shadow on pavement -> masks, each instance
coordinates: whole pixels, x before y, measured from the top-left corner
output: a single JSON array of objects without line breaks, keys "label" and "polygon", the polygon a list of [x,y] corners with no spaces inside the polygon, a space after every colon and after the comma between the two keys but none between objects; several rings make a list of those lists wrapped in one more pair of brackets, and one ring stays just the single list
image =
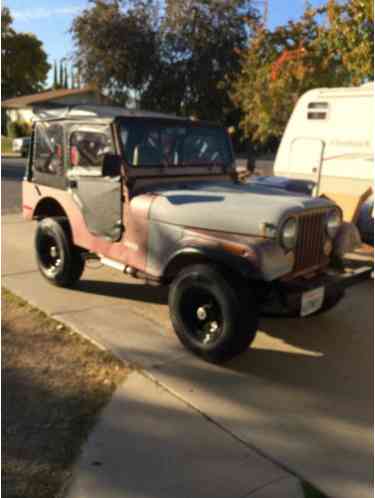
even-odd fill
[{"label": "shadow on pavement", "polygon": [[75,290],[85,293],[120,298],[125,298],[130,300],[148,302],[146,303],[166,304],[168,300],[168,287],[154,287],[139,283],[130,284],[126,282],[113,282],[94,280],[84,280],[84,278],[76,285]]},{"label": "shadow on pavement", "polygon": [[[356,414],[357,419],[362,417],[371,420],[373,411],[373,353],[374,349],[373,333],[374,329],[373,318],[373,283],[369,281],[348,292],[352,293],[349,308],[344,299],[337,308],[319,316],[302,319],[262,319],[260,328],[266,336],[259,347],[254,348],[226,365],[226,368],[239,372],[258,376],[276,383],[310,390],[317,393],[334,395],[353,400],[353,410]],[[356,403],[362,405],[362,414],[359,407]]]}]

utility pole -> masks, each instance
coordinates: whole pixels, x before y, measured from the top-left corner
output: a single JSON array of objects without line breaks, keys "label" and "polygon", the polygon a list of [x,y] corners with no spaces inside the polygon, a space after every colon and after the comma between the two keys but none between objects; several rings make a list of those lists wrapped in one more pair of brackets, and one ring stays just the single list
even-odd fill
[{"label": "utility pole", "polygon": [[264,11],[263,12],[263,22],[264,26],[267,26],[269,13],[269,0],[263,0]]}]

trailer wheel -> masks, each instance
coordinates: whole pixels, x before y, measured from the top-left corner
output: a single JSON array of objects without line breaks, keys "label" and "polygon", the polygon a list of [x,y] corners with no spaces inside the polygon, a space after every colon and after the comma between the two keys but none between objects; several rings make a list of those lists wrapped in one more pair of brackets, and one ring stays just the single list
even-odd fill
[{"label": "trailer wheel", "polygon": [[171,320],[175,331],[182,344],[197,355],[210,362],[219,363],[230,359],[246,350],[255,337],[258,325],[258,308],[255,298],[251,298],[251,292],[240,284],[235,285],[231,278],[225,277],[216,267],[206,264],[197,264],[186,268],[178,274],[171,285],[169,295],[169,305]]},{"label": "trailer wheel", "polygon": [[35,246],[37,263],[42,276],[54,285],[62,287],[71,287],[79,280],[84,270],[85,262],[81,252],[78,247],[73,244],[66,226],[67,220],[63,218],[45,218],[38,223],[35,238]]}]

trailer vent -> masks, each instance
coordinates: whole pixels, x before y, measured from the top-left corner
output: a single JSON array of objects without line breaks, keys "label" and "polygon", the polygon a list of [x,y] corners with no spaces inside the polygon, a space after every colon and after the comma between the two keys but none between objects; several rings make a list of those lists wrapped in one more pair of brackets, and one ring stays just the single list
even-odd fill
[{"label": "trailer vent", "polygon": [[328,109],[328,103],[326,102],[312,102],[308,104],[308,108],[311,109]]},{"label": "trailer vent", "polygon": [[309,120],[323,120],[327,118],[328,110],[328,103],[326,102],[312,102],[308,104],[308,111],[307,116]]}]

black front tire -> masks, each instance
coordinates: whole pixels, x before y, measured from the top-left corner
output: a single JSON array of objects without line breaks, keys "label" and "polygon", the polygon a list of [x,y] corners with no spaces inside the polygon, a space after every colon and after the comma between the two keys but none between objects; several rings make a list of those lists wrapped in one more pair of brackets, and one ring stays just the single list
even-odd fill
[{"label": "black front tire", "polygon": [[67,220],[64,218],[45,218],[38,223],[35,238],[35,248],[38,267],[43,277],[47,279],[51,284],[61,287],[72,287],[80,278],[84,270],[85,262],[81,250],[73,244],[67,225]]},{"label": "black front tire", "polygon": [[201,264],[188,267],[179,273],[172,283],[169,292],[169,307],[171,320],[176,334],[185,347],[208,362],[221,363],[230,359],[246,350],[255,337],[258,326],[258,306],[255,298],[243,282],[224,274],[217,267],[206,264]]},{"label": "black front tire", "polygon": [[341,300],[345,294],[345,293],[344,289],[339,288],[332,292],[327,296],[325,298],[320,309],[316,311],[310,315],[305,318],[307,318],[320,315],[325,313],[329,311],[335,307]]}]

